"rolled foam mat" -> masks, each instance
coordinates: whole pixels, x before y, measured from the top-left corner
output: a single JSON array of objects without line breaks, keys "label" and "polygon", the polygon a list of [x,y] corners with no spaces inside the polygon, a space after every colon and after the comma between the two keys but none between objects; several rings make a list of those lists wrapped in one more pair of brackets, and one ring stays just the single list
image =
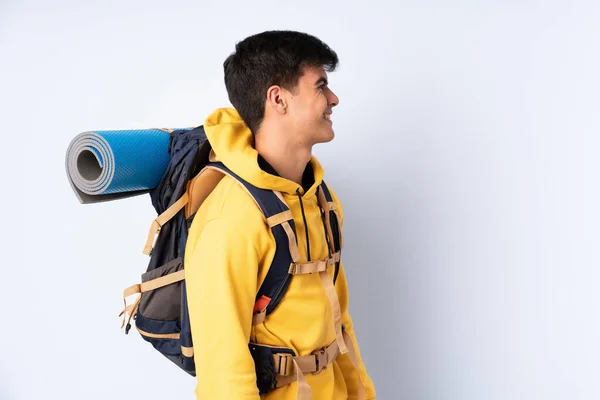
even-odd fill
[{"label": "rolled foam mat", "polygon": [[66,168],[69,181],[79,201],[84,204],[101,202],[126,198],[147,193],[158,185],[168,165],[170,158],[169,151],[170,133],[159,129],[145,129],[143,130],[108,130],[83,132],[75,137],[70,143],[66,153]]}]

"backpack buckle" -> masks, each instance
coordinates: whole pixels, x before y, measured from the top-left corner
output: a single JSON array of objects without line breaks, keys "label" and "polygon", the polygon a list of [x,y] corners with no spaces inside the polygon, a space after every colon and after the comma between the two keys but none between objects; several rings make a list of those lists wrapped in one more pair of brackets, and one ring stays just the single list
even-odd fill
[{"label": "backpack buckle", "polygon": [[293,355],[286,353],[278,353],[274,355],[274,368],[277,375],[287,376],[291,376],[293,372],[294,368]]},{"label": "backpack buckle", "polygon": [[296,263],[292,263],[289,268],[288,273],[292,275],[295,275],[297,270],[297,265]]},{"label": "backpack buckle", "polygon": [[312,374],[317,375],[323,371],[327,366],[329,362],[326,349],[322,349],[312,354],[315,356],[315,363],[316,371]]}]

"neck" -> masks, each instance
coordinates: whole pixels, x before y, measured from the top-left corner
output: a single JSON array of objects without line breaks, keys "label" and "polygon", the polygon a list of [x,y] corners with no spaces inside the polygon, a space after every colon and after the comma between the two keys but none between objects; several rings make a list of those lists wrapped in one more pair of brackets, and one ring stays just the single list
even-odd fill
[{"label": "neck", "polygon": [[295,143],[288,138],[285,133],[271,128],[272,129],[261,129],[255,136],[255,148],[260,155],[275,169],[280,176],[296,183],[302,186],[302,178],[306,167],[312,156],[312,151],[311,147],[301,143]]}]

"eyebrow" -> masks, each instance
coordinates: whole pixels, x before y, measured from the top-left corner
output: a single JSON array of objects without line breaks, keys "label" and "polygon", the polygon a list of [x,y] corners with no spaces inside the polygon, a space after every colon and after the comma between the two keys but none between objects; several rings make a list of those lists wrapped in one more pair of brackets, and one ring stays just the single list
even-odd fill
[{"label": "eyebrow", "polygon": [[315,82],[315,86],[317,86],[322,83],[324,83],[326,86],[328,83],[328,81],[326,77],[322,76]]}]

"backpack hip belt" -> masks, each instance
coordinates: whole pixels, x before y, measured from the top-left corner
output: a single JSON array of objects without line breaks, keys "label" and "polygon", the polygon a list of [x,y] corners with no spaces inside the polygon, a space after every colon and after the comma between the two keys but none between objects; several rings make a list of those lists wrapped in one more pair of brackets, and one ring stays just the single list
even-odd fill
[{"label": "backpack hip belt", "polygon": [[335,360],[339,353],[339,348],[336,341],[335,341],[327,347],[306,356],[295,356],[285,353],[277,353],[273,355],[276,377],[274,387],[279,388],[290,384],[296,380],[301,384],[305,382],[304,374],[319,374]]},{"label": "backpack hip belt", "polygon": [[[341,352],[336,339],[328,346],[305,356],[296,356],[290,348],[276,348],[254,343],[250,343],[249,347],[256,364],[257,382],[260,394],[268,393],[273,389],[289,385],[293,382],[298,381],[298,400],[312,400],[312,391],[306,380],[305,374],[318,375],[338,358]],[[359,373],[358,363],[352,340],[342,325],[343,338],[348,350],[348,355],[357,372],[358,380],[358,387],[357,400],[366,400],[366,394],[362,380]]]}]

